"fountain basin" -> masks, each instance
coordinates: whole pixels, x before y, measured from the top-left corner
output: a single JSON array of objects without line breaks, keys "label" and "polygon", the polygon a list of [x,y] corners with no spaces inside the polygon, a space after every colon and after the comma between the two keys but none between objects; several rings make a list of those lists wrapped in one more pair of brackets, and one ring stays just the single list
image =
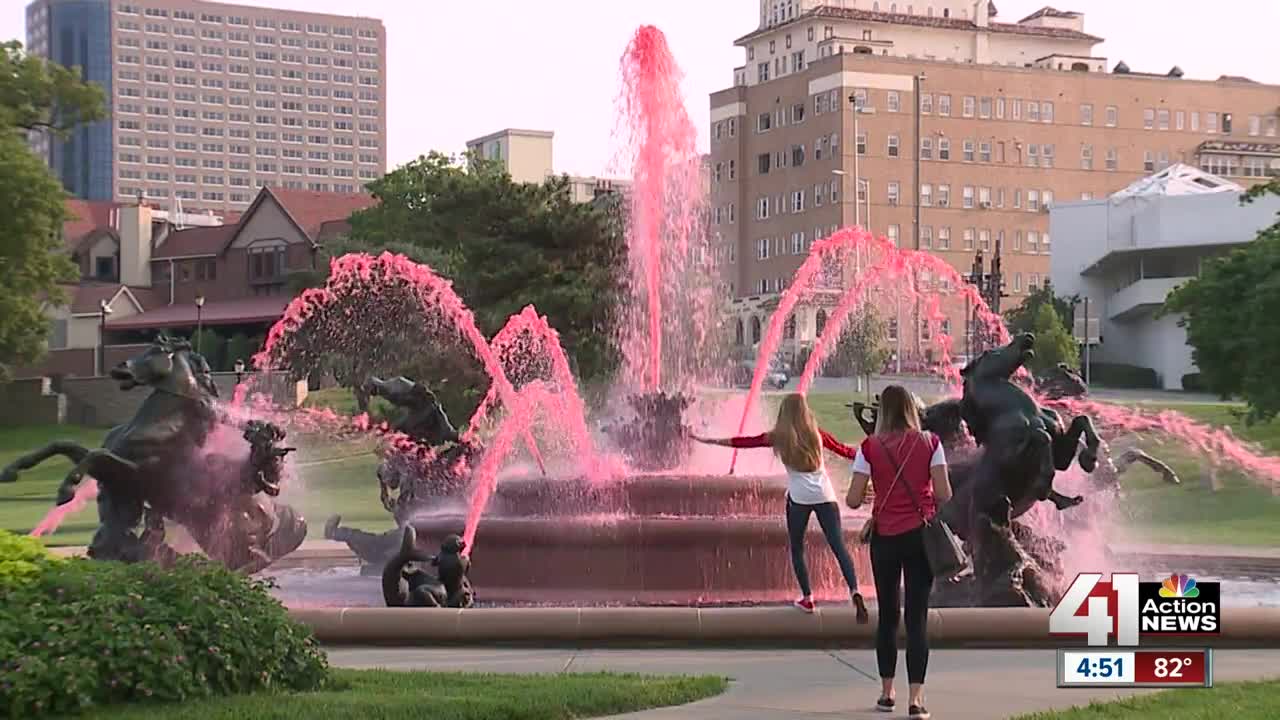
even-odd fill
[{"label": "fountain basin", "polygon": [[[529,603],[683,605],[771,602],[794,599],[799,593],[791,564],[786,529],[780,511],[772,517],[695,516],[675,517],[592,517],[520,518],[488,517],[480,523],[470,576],[481,601]],[[846,601],[850,593],[814,519],[806,536],[806,557],[814,593],[820,599]],[[423,547],[437,547],[445,535],[462,532],[465,518],[460,515],[425,518],[413,522]],[[855,543],[862,521],[848,517],[843,536],[854,557],[860,583],[871,593],[870,563],[865,547]]]},{"label": "fountain basin", "polygon": [[593,482],[584,478],[545,478],[540,476],[504,478],[497,486],[481,522],[482,529],[492,517],[553,517],[591,515],[652,516],[757,516],[780,519],[785,508],[786,482],[784,477],[756,476],[706,476],[667,474],[631,476],[615,482]]}]

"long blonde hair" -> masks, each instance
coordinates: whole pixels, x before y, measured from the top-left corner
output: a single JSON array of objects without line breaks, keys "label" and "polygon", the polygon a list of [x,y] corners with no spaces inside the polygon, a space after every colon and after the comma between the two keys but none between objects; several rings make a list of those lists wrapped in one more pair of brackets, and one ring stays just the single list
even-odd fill
[{"label": "long blonde hair", "polygon": [[779,410],[775,426],[770,433],[770,440],[774,453],[786,467],[803,472],[814,472],[822,466],[822,441],[818,426],[804,395],[793,393],[784,397]]},{"label": "long blonde hair", "polygon": [[902,386],[898,385],[890,385],[881,392],[876,428],[876,434],[880,434],[913,430],[917,431],[921,429],[918,407],[915,397]]}]

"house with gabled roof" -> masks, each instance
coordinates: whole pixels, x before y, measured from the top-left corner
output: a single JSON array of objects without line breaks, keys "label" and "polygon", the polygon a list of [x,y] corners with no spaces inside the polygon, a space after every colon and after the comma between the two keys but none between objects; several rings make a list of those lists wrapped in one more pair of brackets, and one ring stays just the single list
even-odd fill
[{"label": "house with gabled roof", "polygon": [[322,239],[347,233],[350,214],[374,204],[372,196],[361,193],[333,193],[263,187],[243,215],[226,217],[173,213],[151,207],[144,202],[118,203],[68,200],[69,218],[62,229],[68,252],[80,268],[80,281],[66,288],[67,303],[46,307],[52,326],[47,356],[39,365],[19,371],[19,376],[59,375],[86,376],[98,374],[136,351],[137,346],[161,331],[187,335],[201,325],[228,336],[240,332],[251,338],[263,336],[291,300],[286,281],[289,271],[314,268]]}]

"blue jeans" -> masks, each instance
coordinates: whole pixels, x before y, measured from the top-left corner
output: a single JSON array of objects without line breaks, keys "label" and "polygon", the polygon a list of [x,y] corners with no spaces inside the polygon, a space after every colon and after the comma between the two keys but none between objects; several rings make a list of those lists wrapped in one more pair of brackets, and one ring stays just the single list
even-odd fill
[{"label": "blue jeans", "polygon": [[808,596],[812,594],[804,553],[805,539],[810,513],[815,514],[826,539],[840,566],[842,574],[852,594],[857,592],[856,574],[852,560],[844,544],[839,509],[836,502],[827,502],[811,505],[794,503],[788,495],[786,509],[786,517],[791,557],[795,574],[803,595]]}]

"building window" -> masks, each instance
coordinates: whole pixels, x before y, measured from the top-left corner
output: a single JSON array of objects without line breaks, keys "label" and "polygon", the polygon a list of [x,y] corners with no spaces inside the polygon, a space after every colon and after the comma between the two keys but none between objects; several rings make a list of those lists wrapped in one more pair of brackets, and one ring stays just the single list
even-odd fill
[{"label": "building window", "polygon": [[974,187],[965,185],[962,189],[962,204],[963,208],[968,209],[974,208],[975,198]]},{"label": "building window", "polygon": [[285,273],[286,261],[286,247],[281,246],[262,248],[250,248],[248,256],[249,266],[249,278],[251,283],[261,283],[266,284],[283,282]]},{"label": "building window", "polygon": [[966,251],[974,251],[974,239],[975,233],[973,228],[965,228],[962,232],[963,249]]},{"label": "building window", "polygon": [[890,206],[898,206],[900,199],[900,186],[898,182],[889,182],[887,186],[887,201]]},{"label": "building window", "polygon": [[768,238],[766,238],[757,240],[757,258],[760,260],[767,260],[770,256],[770,248],[771,244]]},{"label": "building window", "polygon": [[1193,132],[1200,132],[1200,113],[1197,111],[1192,111],[1190,119],[1190,130]]},{"label": "building window", "polygon": [[1088,144],[1082,144],[1081,149],[1081,170],[1093,170],[1093,146]]},{"label": "building window", "polygon": [[887,94],[887,108],[889,112],[900,112],[900,94],[896,91],[889,91]]},{"label": "building window", "polygon": [[933,231],[932,226],[921,226],[920,231],[920,241],[921,249],[932,249]]},{"label": "building window", "polygon": [[968,118],[973,117],[975,112],[975,96],[963,96],[962,101],[962,116]]},{"label": "building window", "polygon": [[865,156],[867,153],[867,136],[866,132],[860,132],[856,137],[856,151],[859,156]]},{"label": "building window", "polygon": [[944,226],[938,228],[937,237],[937,249],[941,251],[946,251],[950,249],[950,227]]},{"label": "building window", "polygon": [[110,281],[115,279],[115,258],[110,256],[100,257],[95,258],[95,264],[94,275],[95,279],[103,281]]},{"label": "building window", "polygon": [[1043,122],[1050,124],[1054,122],[1054,103],[1046,101],[1041,103],[1041,117]]},{"label": "building window", "polygon": [[920,192],[920,203],[922,207],[928,207],[932,206],[932,185],[928,184],[922,184]]},{"label": "building window", "polygon": [[1081,125],[1090,126],[1093,124],[1093,105],[1089,104],[1082,104],[1080,107],[1080,111]]},{"label": "building window", "polygon": [[1106,162],[1106,170],[1113,172],[1117,170],[1118,164],[1118,150],[1113,147],[1107,149],[1105,164]]},{"label": "building window", "polygon": [[900,247],[900,225],[893,224],[888,226],[887,231],[887,239],[896,247]]},{"label": "building window", "polygon": [[921,95],[920,100],[920,110],[922,114],[931,114],[933,109],[933,96],[926,93]]},{"label": "building window", "polygon": [[1166,109],[1160,109],[1157,114],[1158,129],[1162,131],[1166,131],[1170,129],[1170,111]]},{"label": "building window", "polygon": [[1185,130],[1185,112],[1181,110],[1175,111],[1175,128],[1177,131],[1181,131]]},{"label": "building window", "polygon": [[950,184],[940,184],[938,187],[938,207],[949,207],[950,188]]},{"label": "building window", "polygon": [[887,143],[887,155],[890,157],[899,157],[900,153],[899,143],[899,139],[897,135],[889,135]]},{"label": "building window", "polygon": [[938,114],[944,116],[950,116],[951,112],[951,96],[948,94],[940,94],[938,97]]},{"label": "building window", "polygon": [[1118,123],[1118,106],[1107,106],[1105,109],[1105,123],[1107,127],[1116,127]]},{"label": "building window", "polygon": [[929,160],[933,159],[933,143],[932,138],[926,137],[921,138],[920,159]]},{"label": "building window", "polygon": [[1151,173],[1155,171],[1155,163],[1153,151],[1148,150],[1144,152],[1144,172]]},{"label": "building window", "polygon": [[992,112],[992,98],[985,96],[979,99],[979,117],[985,119],[990,119]]},{"label": "building window", "polygon": [[1027,211],[1032,212],[1036,212],[1040,210],[1039,201],[1039,191],[1035,190],[1028,190],[1027,195]]},{"label": "building window", "polygon": [[975,159],[975,150],[974,141],[967,139],[963,141],[963,160],[966,162],[973,162]]}]

